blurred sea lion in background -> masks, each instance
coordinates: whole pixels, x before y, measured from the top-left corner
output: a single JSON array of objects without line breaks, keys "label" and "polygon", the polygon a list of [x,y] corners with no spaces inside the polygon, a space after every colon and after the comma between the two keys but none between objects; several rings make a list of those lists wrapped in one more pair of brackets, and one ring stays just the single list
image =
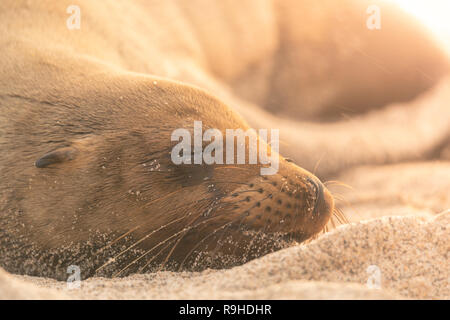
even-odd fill
[{"label": "blurred sea lion in background", "polygon": [[[3,64],[13,66],[30,47],[39,52],[52,52],[51,65],[70,64],[67,60],[59,61],[58,51],[74,60],[84,57],[127,71],[160,76],[199,86],[209,91],[237,110],[255,128],[280,128],[281,152],[312,171],[321,158],[318,175],[327,177],[347,167],[362,164],[393,162],[425,156],[439,146],[448,132],[446,121],[448,108],[438,107],[420,111],[405,105],[404,118],[387,115],[384,107],[393,103],[408,103],[436,85],[449,70],[448,59],[422,24],[390,2],[381,0],[320,0],[274,0],[216,1],[197,0],[141,1],[42,1],[36,2],[7,0],[1,3]],[[3,75],[4,89],[12,89],[20,83],[24,70],[16,68]],[[66,11],[72,4],[80,7],[80,29],[69,29],[66,24],[73,14]],[[367,21],[372,15],[367,9],[377,5],[380,13],[380,29],[368,29]],[[371,125],[377,116],[386,133]],[[405,127],[409,127],[408,137],[398,139]],[[433,132],[418,128],[417,124],[433,127]],[[376,153],[365,151],[375,145]],[[328,138],[331,132],[335,133],[333,141]],[[318,151],[329,149],[326,154]],[[37,63],[30,61],[35,69]]]}]

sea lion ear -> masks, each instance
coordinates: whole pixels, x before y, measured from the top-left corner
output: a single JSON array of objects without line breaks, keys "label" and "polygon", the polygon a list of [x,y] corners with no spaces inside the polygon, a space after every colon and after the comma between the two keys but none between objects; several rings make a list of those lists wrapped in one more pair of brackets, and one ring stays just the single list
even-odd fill
[{"label": "sea lion ear", "polygon": [[60,148],[50,152],[44,155],[35,162],[35,166],[38,168],[44,168],[50,165],[72,160],[76,158],[76,157],[79,152],[77,148],[73,147],[63,147],[65,148]]}]

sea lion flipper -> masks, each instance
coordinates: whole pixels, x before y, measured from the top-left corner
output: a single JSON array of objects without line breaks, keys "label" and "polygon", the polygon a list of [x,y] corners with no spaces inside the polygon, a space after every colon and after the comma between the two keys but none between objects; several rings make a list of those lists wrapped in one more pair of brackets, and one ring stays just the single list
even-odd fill
[{"label": "sea lion flipper", "polygon": [[44,168],[50,165],[54,164],[72,160],[75,158],[78,153],[78,149],[77,149],[73,147],[63,147],[65,148],[60,148],[45,154],[35,162],[35,166],[38,168]]}]

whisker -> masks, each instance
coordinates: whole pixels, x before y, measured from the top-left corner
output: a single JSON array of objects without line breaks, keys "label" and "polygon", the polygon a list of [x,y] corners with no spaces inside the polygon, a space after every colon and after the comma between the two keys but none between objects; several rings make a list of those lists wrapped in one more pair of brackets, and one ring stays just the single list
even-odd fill
[{"label": "whisker", "polygon": [[335,180],[331,180],[324,182],[324,184],[325,186],[332,185],[342,186],[352,190],[354,190],[355,189],[351,186],[343,182]]},{"label": "whisker", "polygon": [[315,175],[316,171],[318,168],[322,160],[326,154],[326,153],[325,151],[316,163],[316,165],[314,167],[313,171],[313,175]]},{"label": "whisker", "polygon": [[[214,184],[228,184],[230,183],[235,184],[239,184],[249,186],[255,185],[252,183],[244,183],[240,182],[226,181],[214,181]],[[262,183],[271,185],[272,187],[273,185],[273,184],[269,182],[265,181],[259,181],[258,184],[262,184]]]},{"label": "whisker", "polygon": [[235,219],[219,227],[214,230],[208,235],[203,238],[190,250],[181,263],[178,269],[178,271],[181,271],[183,266],[185,262],[188,258],[195,250],[197,248],[207,239],[211,236],[213,235],[220,230],[225,228],[235,222],[237,219],[242,217],[243,215],[245,219],[245,214],[242,214]]},{"label": "whisker", "polygon": [[[254,205],[247,210],[240,216],[235,219],[234,218],[231,222],[224,225],[220,227],[215,230],[209,235],[201,240],[188,254],[181,263],[180,268],[180,270],[182,266],[187,259],[189,255],[191,255],[194,250],[204,241],[210,236],[220,230],[224,227],[228,225],[232,225],[230,224],[234,222],[240,217],[242,217],[241,222],[242,224],[242,220],[247,216],[247,212],[257,206],[256,202],[255,205]],[[261,203],[266,200],[273,197],[273,195],[268,195],[268,196],[259,201]]]},{"label": "whisker", "polygon": [[214,184],[218,183],[221,184],[219,183],[232,184],[237,184],[249,186],[251,185],[248,183],[239,182],[227,181],[214,181]]},{"label": "whisker", "polygon": [[214,170],[223,169],[233,169],[248,170],[248,168],[241,167],[237,166],[218,166],[214,168]]},{"label": "whisker", "polygon": [[[154,260],[167,248],[168,248],[173,241],[175,241],[175,239],[172,239],[174,240],[168,242],[159,252],[146,262],[146,264],[138,270],[138,273],[142,273],[145,268]],[[160,267],[159,272],[161,269]]]},{"label": "whisker", "polygon": [[332,194],[335,199],[343,202],[347,205],[351,206],[350,202],[344,198],[342,198],[344,197],[338,194],[334,193]]},{"label": "whisker", "polygon": [[[113,260],[115,259],[140,243],[155,233],[163,229],[178,221],[183,219],[192,214],[190,213],[186,215],[185,216],[175,220],[159,228],[154,230],[143,238],[139,240],[131,246],[125,250],[121,252],[118,256],[114,257]],[[182,209],[189,205],[196,204],[197,204],[203,201],[210,201],[210,199],[199,199],[201,200],[196,200],[188,203],[181,206],[176,207],[165,213],[168,214],[177,212],[177,210]],[[141,225],[136,227],[134,230],[136,230],[141,227],[143,226]],[[99,269],[107,265],[108,264],[106,264],[99,268]]]},{"label": "whisker", "polygon": [[129,267],[135,263],[140,260],[154,250],[154,249],[163,244],[182,233],[187,231],[186,229],[190,230],[208,222],[209,222],[214,219],[222,217],[222,214],[221,214],[205,220],[198,223],[196,225],[185,228],[184,228],[180,231],[177,232],[171,236],[160,242],[156,245],[154,246],[139,257],[134,260],[130,263],[124,268],[112,276],[114,277],[119,275]]},{"label": "whisker", "polygon": [[337,215],[338,216],[343,220],[343,223],[348,224],[349,222],[349,221],[342,210],[338,208],[335,208]]},{"label": "whisker", "polygon": [[137,230],[140,226],[138,226],[136,227],[129,230],[129,231],[118,237],[102,248],[97,252],[94,254],[96,255],[100,254],[102,252],[106,249],[110,247],[117,242],[124,238],[128,235]]},{"label": "whisker", "polygon": [[[145,267],[151,263],[156,257],[158,255],[174,241],[170,241],[164,248],[160,250],[156,256],[148,261],[141,269],[141,271],[145,269]],[[131,263],[121,270],[119,274],[124,271],[135,262],[137,262],[140,258],[144,257],[142,255],[141,257]],[[200,213],[188,226],[192,225],[201,215]],[[157,247],[162,243],[160,241],[160,243],[145,253],[145,255],[149,253],[152,250]],[[151,234],[150,234],[140,240],[141,242],[146,239],[144,239],[144,238],[148,238]],[[184,218],[191,215],[191,213],[189,213],[182,218]],[[177,243],[176,244],[183,238],[181,237]],[[172,237],[169,237],[169,238],[164,241],[166,241]],[[165,259],[168,260],[169,256]],[[178,231],[177,235],[180,234]],[[174,249],[175,248],[172,248],[172,252]],[[136,245],[137,243],[133,244]],[[130,248],[126,249],[129,250]],[[200,201],[195,201],[198,202]],[[154,233],[153,231],[152,234]]]},{"label": "whisker", "polygon": [[95,270],[95,273],[107,266],[113,262],[118,258],[133,248],[147,239],[152,235],[157,232],[171,225],[184,219],[190,215],[192,214],[188,212],[188,214],[180,218],[174,220],[165,225],[162,226],[154,230],[139,240],[137,241],[126,249],[121,252],[111,259]]},{"label": "whisker", "polygon": [[[334,209],[334,213],[342,219],[343,223],[349,223],[349,221],[342,210],[336,207]],[[343,201],[346,205],[351,207],[352,209],[356,211],[351,203],[347,200],[341,196],[336,194],[332,194],[334,195],[332,196],[338,200]]]},{"label": "whisker", "polygon": [[232,192],[232,196],[236,195],[236,196],[240,194],[251,192],[260,192],[260,190],[255,189],[252,189],[248,190],[244,190],[233,193]]},{"label": "whisker", "polygon": [[[166,257],[164,261],[161,265],[159,269],[160,270],[162,270],[172,254],[175,249],[180,242],[187,233],[189,231],[182,233],[181,236],[172,248],[168,255]],[[213,214],[220,206],[216,206],[212,208],[213,211],[215,211],[209,214]],[[193,220],[188,226],[188,227],[192,225],[196,220],[197,222],[198,216],[197,219]],[[212,206],[214,204],[213,202]]]}]

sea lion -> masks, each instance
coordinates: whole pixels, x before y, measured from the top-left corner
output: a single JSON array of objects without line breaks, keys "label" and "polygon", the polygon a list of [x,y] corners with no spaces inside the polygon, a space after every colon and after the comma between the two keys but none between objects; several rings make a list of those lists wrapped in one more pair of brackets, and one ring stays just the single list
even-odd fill
[{"label": "sea lion", "polygon": [[[190,128],[195,120],[202,121],[204,128],[216,128],[225,134],[226,129],[248,129],[246,122],[226,105],[203,90],[178,82],[126,71],[89,55],[73,52],[74,46],[61,45],[51,41],[53,29],[65,33],[65,20],[49,19],[49,24],[63,22],[63,27],[48,28],[44,41],[39,41],[39,27],[41,3],[11,3],[8,9],[15,14],[22,11],[36,13],[38,30],[30,29],[26,26],[6,29],[7,22],[2,24],[2,53],[0,85],[0,174],[0,263],[7,271],[64,280],[68,278],[67,269],[79,268],[83,278],[95,275],[118,276],[164,268],[171,270],[199,270],[209,267],[225,267],[235,265],[285,246],[288,242],[295,240],[300,242],[313,236],[323,229],[334,210],[333,197],[315,176],[281,157],[277,175],[260,176],[260,165],[175,165],[171,160],[171,133],[178,128]],[[48,8],[56,4],[47,2]]]},{"label": "sea lion", "polygon": [[[281,49],[278,9],[272,1],[248,0],[243,11],[232,2],[188,2],[164,1],[148,4],[141,1],[76,1],[81,11],[81,29],[67,28],[72,1],[43,1],[35,2],[5,0],[0,5],[0,44],[2,55],[0,66],[0,265],[11,272],[65,279],[68,266],[79,266],[83,277],[95,275],[116,276],[165,268],[171,270],[233,266],[282,247],[292,239],[300,242],[320,232],[333,214],[334,204],[331,195],[315,176],[281,157],[278,174],[262,178],[256,165],[232,166],[210,165],[175,166],[169,161],[170,133],[177,128],[189,128],[195,120],[202,121],[206,128],[231,129],[249,127],[232,109],[242,112],[249,121],[259,117],[250,106],[262,97],[280,94],[280,85],[275,84],[265,91],[268,81],[277,81],[272,66]],[[295,92],[299,84],[291,79],[284,84],[286,92]],[[438,74],[413,92],[412,95],[437,81]],[[241,97],[262,91],[246,104]],[[197,85],[214,93],[216,97],[186,83]],[[313,156],[305,149],[297,150],[306,158]],[[253,32],[265,33],[256,42]],[[279,127],[276,120],[265,128]],[[183,82],[164,80],[156,76],[162,76]],[[242,83],[251,84],[250,89],[241,88]],[[260,80],[252,84],[252,76]],[[209,15],[218,18],[204,20]]]},{"label": "sea lion", "polygon": [[[328,221],[334,210],[333,198],[319,180],[310,173],[281,158],[278,174],[261,177],[258,165],[174,165],[169,153],[173,145],[171,134],[176,128],[190,128],[193,119],[202,120],[204,128],[216,128],[225,133],[226,129],[248,129],[247,124],[227,106],[203,91],[180,83],[141,76],[116,74],[112,71],[89,79],[97,84],[93,90],[87,82],[77,84],[78,95],[64,96],[69,88],[64,85],[52,95],[29,96],[14,94],[0,95],[0,146],[3,151],[0,157],[1,177],[0,259],[2,267],[11,272],[65,279],[67,266],[78,265],[84,277],[95,275],[114,276],[154,270],[163,266],[171,270],[185,269],[194,270],[235,265],[282,247],[292,238],[300,242],[320,232]],[[66,86],[71,83],[63,75],[61,79]],[[79,64],[90,65],[86,60]]]}]

